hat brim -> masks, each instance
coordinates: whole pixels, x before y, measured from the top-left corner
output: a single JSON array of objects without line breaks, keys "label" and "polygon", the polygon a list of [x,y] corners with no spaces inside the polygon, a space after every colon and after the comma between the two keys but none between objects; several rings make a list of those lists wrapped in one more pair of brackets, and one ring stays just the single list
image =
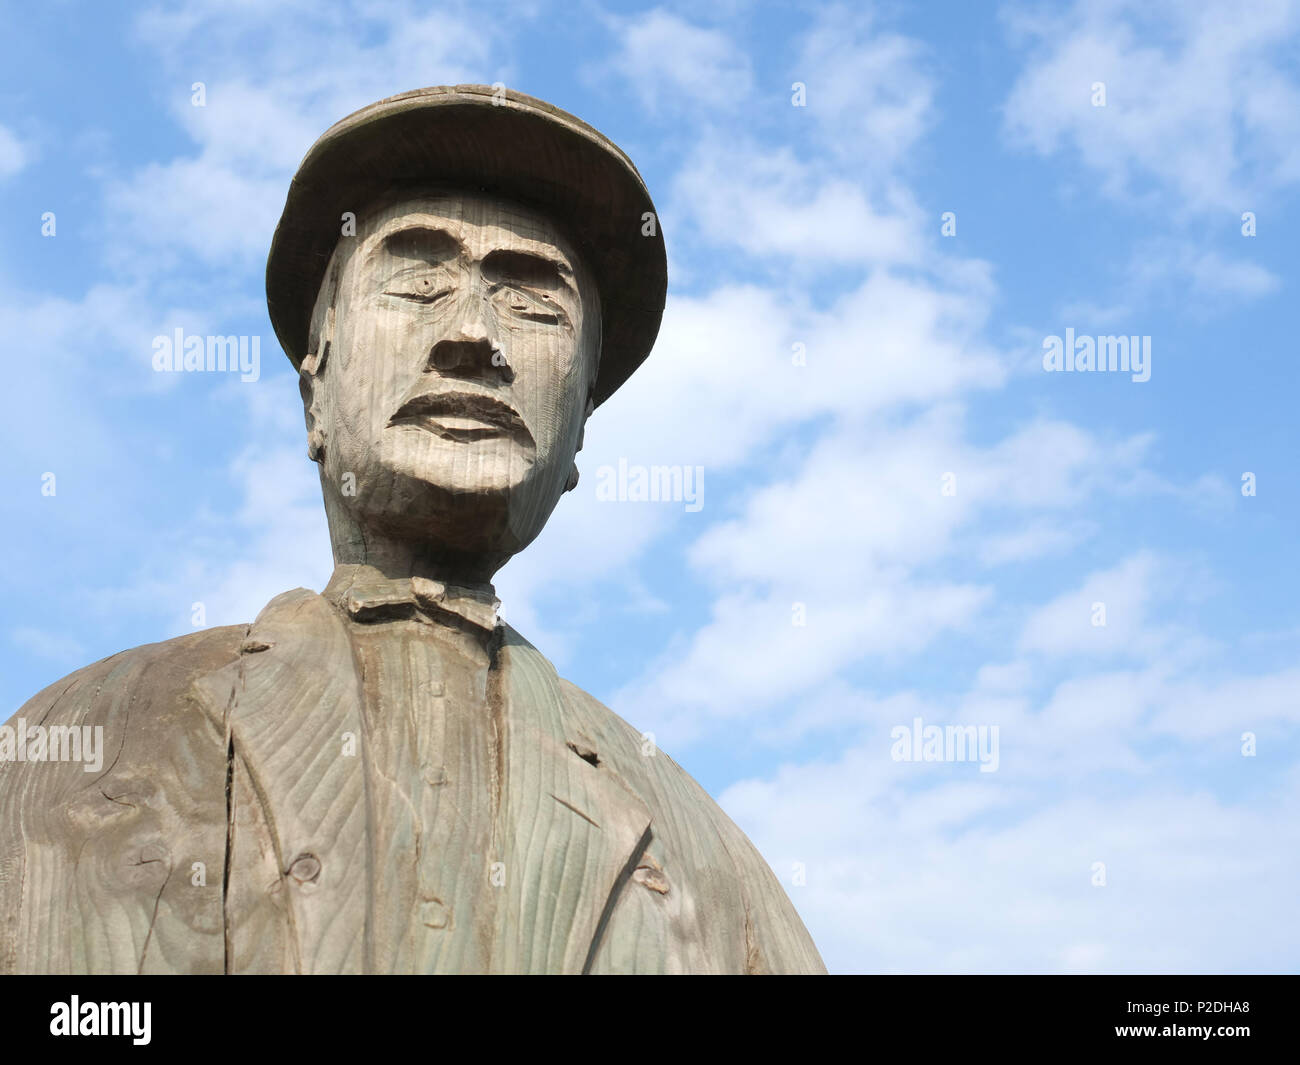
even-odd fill
[{"label": "hat brim", "polygon": [[608,139],[570,114],[525,94],[478,85],[427,87],[379,101],[337,122],[312,146],[296,173],[271,244],[266,277],[268,309],[278,339],[296,368],[306,355],[312,311],[347,210],[359,215],[373,200],[404,187],[450,186],[499,195],[537,208],[555,220],[586,261],[600,290],[603,337],[601,360],[593,399],[598,406],[623,384],[648,355],[658,332],[666,294],[666,256],[657,214],[648,228],[644,217],[655,209],[644,183],[631,161]]}]

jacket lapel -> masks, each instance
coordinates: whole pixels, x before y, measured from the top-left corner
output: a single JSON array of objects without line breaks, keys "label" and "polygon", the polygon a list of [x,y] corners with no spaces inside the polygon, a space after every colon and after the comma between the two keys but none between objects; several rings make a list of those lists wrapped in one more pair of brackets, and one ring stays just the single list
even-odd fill
[{"label": "jacket lapel", "polygon": [[506,625],[498,656],[504,769],[499,842],[507,904],[498,911],[501,971],[582,973],[590,967],[614,903],[650,839],[651,816],[645,804],[606,771],[590,763],[571,748],[564,698],[555,669],[540,653]]},{"label": "jacket lapel", "polygon": [[[226,910],[228,971],[364,972],[370,968],[369,915],[374,898],[384,894],[384,872],[371,867],[361,696],[347,623],[322,596],[299,588],[273,599],[250,627],[238,662],[204,677],[196,686],[214,721],[225,731],[231,759],[231,862]],[[615,902],[651,838],[651,816],[645,804],[606,770],[591,764],[574,750],[558,676],[549,662],[511,628],[503,626],[488,711],[495,715],[499,764],[496,797],[482,812],[493,817],[493,857],[481,888],[492,904],[473,908],[489,920],[493,971],[582,973],[591,966]]]},{"label": "jacket lapel", "polygon": [[364,972],[366,923],[371,886],[379,872],[370,868],[367,833],[362,721],[351,644],[345,623],[321,596],[300,588],[274,598],[250,628],[237,663],[205,678],[200,684],[207,703],[226,731],[231,755],[231,835],[227,926],[229,971]]}]

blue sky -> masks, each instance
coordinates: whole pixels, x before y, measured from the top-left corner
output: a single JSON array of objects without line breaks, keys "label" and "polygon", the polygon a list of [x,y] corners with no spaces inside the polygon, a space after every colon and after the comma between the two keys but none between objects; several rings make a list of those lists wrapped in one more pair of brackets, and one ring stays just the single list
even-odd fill
[{"label": "blue sky", "polygon": [[[210,626],[250,621],[277,592],[328,580],[330,553],[294,377],[267,321],[262,277],[269,240],[295,166],[320,131],[366,102],[425,84],[498,81],[566,108],[608,134],[636,161],[657,203],[670,256],[669,304],[652,358],[588,424],[580,482],[537,542],[498,576],[504,616],[576,682],[655,738],[717,798],[773,864],[833,971],[1295,971],[1300,955],[1294,899],[1300,868],[1300,707],[1295,302],[1300,146],[1300,3],[1272,2],[1004,4],[495,5],[201,1],[187,4],[13,6],[0,76],[0,319],[8,384],[0,522],[6,581],[0,640],[5,717],[65,673],[124,648],[189,632],[196,601]],[[153,372],[153,338],[175,332],[262,337],[260,378]],[[891,729],[922,721],[999,729],[999,767],[893,759]],[[1150,336],[1151,375],[1045,372],[1044,338],[1073,334]],[[597,470],[619,462],[704,468],[704,507],[597,499]]]}]

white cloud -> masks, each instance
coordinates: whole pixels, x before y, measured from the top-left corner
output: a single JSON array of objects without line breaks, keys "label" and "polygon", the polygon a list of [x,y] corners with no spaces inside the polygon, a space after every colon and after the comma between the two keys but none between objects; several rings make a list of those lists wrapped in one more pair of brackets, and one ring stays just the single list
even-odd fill
[{"label": "white cloud", "polygon": [[[730,787],[719,800],[766,855],[799,909],[832,972],[1120,972],[1291,971],[1300,941],[1294,922],[1287,921],[1300,844],[1300,787],[1294,778],[1263,807],[1220,800],[1202,791],[1154,787],[1145,794],[1116,794],[1077,788],[1072,797],[1028,796],[1005,765],[993,775],[890,760],[886,732],[876,742],[852,747],[836,760],[783,769],[765,781],[750,780]],[[792,886],[790,870],[797,861],[806,868],[807,885]],[[1106,887],[1092,886],[1098,861],[1105,865]]]},{"label": "white cloud", "polygon": [[1020,650],[1076,658],[1131,655],[1149,648],[1161,635],[1149,628],[1147,614],[1157,581],[1158,560],[1150,554],[1138,553],[1111,569],[1091,574],[1078,589],[1065,593],[1033,612],[1026,620],[1019,643]]},{"label": "white cloud", "polygon": [[803,38],[798,59],[792,69],[793,78],[807,85],[807,113],[819,126],[821,143],[836,157],[854,160],[864,181],[872,182],[890,173],[931,125],[934,85],[927,69],[926,49],[917,40],[885,29],[873,8],[861,10],[837,4],[819,13],[813,26]]},{"label": "white cloud", "polygon": [[272,597],[298,586],[321,591],[333,567],[316,466],[305,458],[305,444],[288,438],[276,446],[274,429],[255,425],[249,435],[256,442],[243,445],[225,468],[228,485],[240,502],[233,513],[204,508],[194,515],[177,515],[156,536],[159,549],[139,572],[119,574],[121,585],[98,588],[87,598],[100,612],[137,612],[162,619],[168,637],[193,631],[195,603],[203,606],[201,627],[251,623]]},{"label": "white cloud", "polygon": [[1031,678],[1031,669],[1026,661],[1013,661],[1001,664],[987,664],[978,671],[976,678],[976,688],[981,691],[1004,692],[1014,693],[1022,691],[1029,683]]},{"label": "white cloud", "polygon": [[112,405],[125,397],[165,390],[176,380],[152,371],[153,337],[170,333],[174,324],[184,321],[191,332],[203,332],[205,315],[178,308],[162,309],[143,287],[94,283],[80,299],[25,293],[0,307],[0,331],[8,338],[7,383],[13,394],[22,396],[0,423],[0,446],[13,461],[87,479],[83,488],[101,503],[110,501],[103,472],[126,460],[121,430],[111,425]]},{"label": "white cloud", "polygon": [[[1260,199],[1300,178],[1300,86],[1289,72],[1286,58],[1300,20],[1300,8],[1289,0],[1268,0],[1252,5],[1248,19],[1234,0],[1189,5],[1170,0],[1152,3],[1123,0],[1078,0],[1068,11],[1045,14],[1011,7],[1005,19],[1030,58],[1004,104],[1005,133],[1012,142],[1044,155],[1055,155],[1068,145],[1111,195],[1141,194],[1144,182],[1154,181],[1162,194],[1150,206],[1174,211],[1255,210]],[[1093,84],[1105,83],[1106,106],[1092,106]]]},{"label": "white cloud", "polygon": [[66,668],[77,668],[84,662],[85,651],[81,643],[74,638],[62,633],[48,631],[32,626],[23,625],[11,629],[9,634],[12,642],[23,650],[44,659],[56,662]]},{"label": "white cloud", "polygon": [[[1296,669],[1246,677],[1203,654],[1171,657],[1152,650],[1135,669],[1091,674],[1077,670],[1032,702],[1018,694],[1034,688],[1046,664],[1041,658],[987,664],[964,696],[928,698],[907,690],[876,698],[853,687],[831,695],[853,718],[820,707],[816,728],[850,732],[840,755],[787,766],[727,788],[719,802],[761,848],[800,910],[832,971],[987,972],[1290,971],[1300,937],[1282,915],[1290,911],[1288,886],[1300,871],[1295,847],[1300,778],[1293,766],[1279,781],[1241,752],[1241,732],[1257,732],[1261,759],[1292,749],[1300,721],[1294,695],[1300,682]],[[927,724],[998,726],[1001,756],[996,772],[982,774],[974,764],[893,761],[890,729],[919,717]],[[790,881],[795,862],[806,870],[806,887]],[[773,738],[788,744],[803,734],[789,729]],[[1252,782],[1248,795],[1236,795],[1236,779]],[[1093,886],[1102,862],[1106,886]],[[1214,915],[1238,914],[1228,926]]]},{"label": "white cloud", "polygon": [[[588,448],[643,461],[703,464],[707,472],[765,460],[764,448],[796,443],[795,429],[808,422],[824,433],[838,418],[879,420],[890,407],[945,400],[971,389],[996,387],[1005,377],[1001,359],[978,338],[987,290],[946,288],[876,272],[824,309],[810,308],[777,288],[725,285],[699,297],[670,297],[656,349],[634,378],[593,417],[588,429]],[[590,470],[593,461],[585,451],[579,467]],[[800,344],[806,365],[796,364]]]},{"label": "white cloud", "polygon": [[1179,312],[1196,321],[1237,307],[1246,302],[1269,296],[1282,289],[1282,279],[1264,266],[1249,259],[1203,249],[1186,240],[1161,239],[1142,241],[1132,252],[1126,265],[1116,273],[1116,302],[1100,303],[1087,299],[1075,299],[1061,306],[1058,319],[1073,324],[1077,334],[1138,334],[1136,323],[1148,318],[1153,308],[1177,308]]},{"label": "white cloud", "polygon": [[718,135],[702,141],[678,174],[673,189],[673,217],[697,240],[702,238],[717,246],[733,246],[787,269],[790,258],[828,267],[845,264],[915,263],[924,245],[919,208],[898,185],[885,192],[883,210],[871,203],[860,181],[837,177],[829,180],[814,162],[799,158],[792,148],[770,149]]},{"label": "white cloud", "polygon": [[30,148],[17,138],[15,134],[6,126],[0,125],[0,180],[10,177],[20,172],[30,162],[31,156]]},{"label": "white cloud", "polygon": [[1061,520],[1053,518],[1034,519],[1010,532],[993,534],[983,539],[978,548],[979,561],[988,566],[995,566],[1013,562],[1020,562],[1055,554],[1065,554],[1096,532],[1098,528],[1097,523],[1084,520]]},{"label": "white cloud", "polygon": [[[316,138],[339,118],[380,98],[425,85],[495,81],[502,70],[490,59],[503,24],[486,18],[475,21],[405,3],[371,3],[330,8],[306,7],[311,17],[285,16],[297,3],[241,6],[235,18],[225,5],[202,4],[181,10],[156,8],[138,19],[138,35],[163,58],[178,87],[168,109],[196,144],[196,154],[152,163],[109,182],[106,197],[115,226],[116,263],[150,264],[164,274],[175,261],[169,258],[141,259],[139,249],[162,249],[200,261],[252,270],[261,266],[294,169]],[[203,81],[206,101],[202,108],[192,104],[190,85]]]},{"label": "white cloud", "polygon": [[881,656],[920,651],[944,631],[966,625],[988,598],[988,590],[968,585],[880,580],[869,589],[845,587],[835,599],[819,596],[792,601],[788,587],[759,596],[748,592],[725,593],[714,600],[710,622],[695,632],[685,646],[670,646],[636,684],[619,693],[614,707],[635,726],[654,731],[662,745],[671,750],[706,736],[725,722],[743,720],[754,725],[775,714],[774,734],[798,734],[812,727],[798,713],[804,693],[866,655]]},{"label": "white cloud", "polygon": [[588,73],[591,79],[613,75],[627,79],[645,110],[653,114],[668,105],[678,105],[696,111],[729,111],[742,102],[753,90],[753,76],[750,61],[725,31],[702,28],[660,7],[630,18],[607,18],[607,28],[619,45],[604,63],[591,67]]},{"label": "white cloud", "polygon": [[[924,661],[924,653],[941,637],[967,631],[992,605],[992,588],[941,578],[931,571],[966,546],[962,531],[987,514],[1013,509],[1040,510],[1072,506],[1105,484],[1104,468],[1123,464],[1097,459],[1129,448],[1130,444],[1105,445],[1068,424],[1037,422],[986,450],[970,445],[955,409],[939,407],[901,426],[885,420],[879,428],[825,433],[790,477],[753,489],[736,515],[709,525],[690,549],[692,571],[717,594],[708,623],[675,643],[617,695],[614,706],[638,727],[652,728],[670,748],[700,740],[728,719],[744,715],[772,736],[799,735],[831,721],[820,686],[863,661]],[[1141,557],[1120,573],[1096,576],[1083,590],[1025,615],[1022,649],[1062,655],[1073,651],[1073,640],[1093,639],[1100,654],[1169,638],[1164,629],[1146,633],[1144,582],[1155,563]],[[1089,607],[1105,588],[1110,627],[1098,639],[1090,625]],[[944,495],[942,476],[958,464],[957,494]],[[802,604],[805,624],[796,624],[796,604]]]},{"label": "white cloud", "polygon": [[1145,247],[1136,253],[1129,270],[1130,282],[1146,291],[1148,295],[1163,295],[1170,299],[1185,300],[1189,292],[1194,296],[1214,298],[1230,297],[1236,300],[1252,299],[1272,294],[1281,287],[1281,279],[1264,267],[1247,259],[1225,256],[1213,251],[1197,250],[1187,244],[1173,247]]},{"label": "white cloud", "polygon": [[[1190,740],[1226,737],[1230,747],[1234,746],[1242,731],[1265,731],[1278,725],[1300,726],[1300,669],[1288,669],[1269,675],[1237,677],[1210,684],[1190,679],[1169,683],[1161,709],[1152,722],[1152,730],[1171,734]],[[1272,743],[1276,745],[1279,735],[1272,733]]]}]

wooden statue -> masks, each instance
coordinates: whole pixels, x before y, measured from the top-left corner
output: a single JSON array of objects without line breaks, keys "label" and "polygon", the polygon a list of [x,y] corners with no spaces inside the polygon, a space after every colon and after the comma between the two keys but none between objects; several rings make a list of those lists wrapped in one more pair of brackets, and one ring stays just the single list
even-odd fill
[{"label": "wooden statue", "polygon": [[104,766],[92,774],[74,760],[0,763],[0,971],[37,973],[824,972],[820,957],[776,878],[747,838],[680,767],[606,707],[559,677],[543,655],[497,617],[492,575],[537,536],[563,492],[573,487],[585,420],[646,358],[657,331],[666,289],[665,249],[649,194],[631,162],[597,131],[543,102],[498,88],[462,86],[419,90],[376,103],[335,125],[312,148],[295,176],[267,264],[268,305],[279,340],[300,372],[310,455],[318,464],[337,568],[322,595],[299,588],[274,598],[251,625],[217,628],[122,652],[70,675],[31,699],[16,716],[43,729],[103,727]]}]

